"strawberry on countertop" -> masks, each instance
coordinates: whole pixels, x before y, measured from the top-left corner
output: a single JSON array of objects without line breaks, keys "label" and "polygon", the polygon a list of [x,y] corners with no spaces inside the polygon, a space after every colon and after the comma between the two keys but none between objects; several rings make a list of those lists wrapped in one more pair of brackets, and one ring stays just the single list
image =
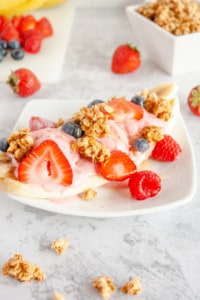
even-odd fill
[{"label": "strawberry on countertop", "polygon": [[194,115],[200,116],[200,85],[198,85],[194,87],[191,91],[188,97],[188,105],[191,111]]},{"label": "strawberry on countertop", "polygon": [[19,68],[18,70],[12,71],[9,77],[7,82],[15,93],[20,96],[22,97],[26,97],[31,95],[35,93],[41,88],[41,84],[39,80],[36,76],[31,70],[24,68]]},{"label": "strawberry on countertop", "polygon": [[139,52],[137,48],[132,46],[128,44],[123,44],[125,45],[120,45],[115,51],[113,55],[112,60],[111,68],[114,73],[118,73],[120,74],[132,72],[136,70],[140,67],[141,63],[141,57]]},{"label": "strawberry on countertop", "polygon": [[54,184],[66,186],[72,184],[73,176],[72,170],[70,165],[67,159],[62,152],[56,143],[52,140],[46,140],[43,142],[29,153],[21,162],[18,167],[18,179],[23,182],[27,183],[31,182],[37,184]]}]

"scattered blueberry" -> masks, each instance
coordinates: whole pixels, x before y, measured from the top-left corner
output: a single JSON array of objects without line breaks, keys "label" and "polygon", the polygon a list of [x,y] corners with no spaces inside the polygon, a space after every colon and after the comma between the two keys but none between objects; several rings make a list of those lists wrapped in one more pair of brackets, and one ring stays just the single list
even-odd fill
[{"label": "scattered blueberry", "polygon": [[7,55],[8,51],[6,48],[1,48],[3,49],[0,49],[1,54],[5,57]]},{"label": "scattered blueberry", "polygon": [[78,138],[82,136],[84,132],[82,130],[79,123],[75,121],[72,120],[67,122],[62,125],[61,130],[70,135],[76,138]]},{"label": "scattered blueberry", "polygon": [[11,57],[16,60],[20,60],[23,59],[25,54],[23,50],[19,48],[20,49],[13,49],[11,52]]},{"label": "scattered blueberry", "polygon": [[0,151],[5,152],[6,152],[9,146],[8,141],[7,143],[7,138],[3,138],[1,139],[0,140]]},{"label": "scattered blueberry", "polygon": [[4,56],[0,50],[0,62],[2,62],[4,58]]},{"label": "scattered blueberry", "polygon": [[10,40],[7,45],[8,45],[8,48],[13,49],[19,49],[21,47],[21,43],[17,40]]},{"label": "scattered blueberry", "polygon": [[92,108],[91,107],[100,103],[105,103],[105,101],[99,99],[95,99],[97,100],[94,100],[87,105],[88,108]]},{"label": "scattered blueberry", "polygon": [[138,105],[143,107],[144,105],[144,98],[143,97],[139,95],[135,95],[131,100],[131,102],[132,102]]},{"label": "scattered blueberry", "polygon": [[140,152],[145,152],[149,147],[149,142],[144,138],[138,138],[133,141],[133,145],[134,149]]}]

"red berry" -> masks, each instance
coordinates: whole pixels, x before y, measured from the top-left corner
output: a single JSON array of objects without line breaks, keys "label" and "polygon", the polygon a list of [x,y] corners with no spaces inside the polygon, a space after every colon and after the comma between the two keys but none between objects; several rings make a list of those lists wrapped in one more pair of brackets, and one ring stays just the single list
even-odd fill
[{"label": "red berry", "polygon": [[37,21],[36,28],[37,29],[42,32],[43,38],[46,38],[53,35],[53,30],[52,26],[50,22],[47,17],[42,17],[41,19]]},{"label": "red berry", "polygon": [[191,111],[194,115],[200,116],[200,85],[198,85],[192,89],[188,97],[188,105]]},{"label": "red berry", "polygon": [[62,185],[66,186],[72,184],[73,175],[71,167],[67,159],[61,150],[56,143],[52,140],[46,140],[37,147],[30,152],[21,162],[18,167],[18,180],[28,183],[41,184],[55,184]]},{"label": "red berry", "polygon": [[114,73],[120,73],[120,74],[132,72],[136,70],[140,67],[141,63],[141,59],[140,54],[136,47],[132,47],[131,45],[127,44],[126,44],[118,47],[115,51],[112,58],[112,63],[111,68]]},{"label": "red berry", "polygon": [[12,23],[11,20],[4,18],[4,20],[2,24],[1,23],[0,38],[6,41],[7,42],[11,41],[12,40],[18,40],[19,42],[19,34],[17,30]]},{"label": "red berry", "polygon": [[36,76],[31,70],[25,68],[21,68],[14,71],[12,71],[9,77],[7,82],[15,93],[22,97],[26,97],[31,95],[38,91],[40,89],[41,85],[40,81],[39,80]]},{"label": "red berry", "polygon": [[35,29],[36,25],[36,20],[34,16],[32,15],[26,15],[28,16],[24,16],[19,23],[17,28],[19,32],[20,35],[25,31],[33,29]]},{"label": "red berry", "polygon": [[24,50],[27,52],[34,54],[39,52],[41,48],[42,44],[43,37],[41,32],[39,30],[35,29],[31,29],[24,31],[21,35],[21,42]]},{"label": "red berry", "polygon": [[97,163],[96,166],[97,173],[101,174],[102,176],[108,180],[113,181],[121,181],[125,180],[130,177],[130,176],[136,169],[136,167],[134,163],[126,153],[119,150],[113,150],[110,157],[106,162],[102,163]]},{"label": "red berry", "polygon": [[153,197],[157,195],[161,189],[161,180],[159,176],[155,173],[151,171],[140,171],[134,173],[130,176],[128,184],[130,192],[133,198],[137,200],[144,200],[148,198]]},{"label": "red berry", "polygon": [[164,162],[171,162],[177,159],[181,156],[182,150],[179,144],[169,135],[164,135],[164,138],[160,141],[157,142],[152,152],[151,157],[155,159],[156,160]]},{"label": "red berry", "polygon": [[124,122],[125,120],[136,119],[138,120],[142,118],[143,117],[144,109],[140,106],[124,98],[113,98],[106,103],[114,109],[112,113],[109,114],[109,118],[112,119],[113,119],[119,122]]}]

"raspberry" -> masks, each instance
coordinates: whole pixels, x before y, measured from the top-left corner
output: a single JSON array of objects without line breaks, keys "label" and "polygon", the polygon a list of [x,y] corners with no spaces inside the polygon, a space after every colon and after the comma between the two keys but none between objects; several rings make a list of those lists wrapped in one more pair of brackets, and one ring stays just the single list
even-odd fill
[{"label": "raspberry", "polygon": [[155,173],[154,172],[145,170],[146,171],[140,171],[133,173],[130,177],[128,184],[130,192],[133,198],[137,199],[138,200],[144,200],[150,197],[153,197],[157,195],[161,189],[161,180],[159,176]]},{"label": "raspberry", "polygon": [[182,150],[179,144],[169,135],[164,135],[164,138],[156,143],[155,147],[152,152],[151,157],[155,159],[156,160],[164,162],[170,162],[175,160],[179,158],[182,152]]}]

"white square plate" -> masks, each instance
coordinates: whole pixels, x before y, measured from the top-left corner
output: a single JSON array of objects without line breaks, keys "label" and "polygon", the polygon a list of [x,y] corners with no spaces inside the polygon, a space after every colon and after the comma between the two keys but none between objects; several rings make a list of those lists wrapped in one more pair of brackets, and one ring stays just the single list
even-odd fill
[{"label": "white square plate", "polygon": [[48,18],[52,25],[54,32],[53,36],[50,37],[43,40],[43,43],[40,52],[35,54],[30,54],[26,53],[24,59],[17,61],[11,58],[9,53],[5,58],[0,64],[0,81],[6,82],[11,71],[20,68],[27,68],[34,72],[42,83],[51,83],[58,82],[61,76],[62,68],[64,61],[68,43],[70,35],[73,22],[74,14],[74,6],[70,2],[66,2],[65,4],[54,7],[47,9],[43,9],[37,10],[31,13],[31,14],[35,16],[37,20],[44,16]]},{"label": "white square plate", "polygon": [[[137,201],[131,198],[128,189],[113,189],[104,187],[100,187],[97,191],[97,198],[90,201],[84,201],[80,199],[70,199],[64,203],[57,203],[46,200],[21,197],[9,194],[9,197],[26,205],[49,211],[70,215],[94,217],[115,217],[136,215],[148,213],[157,212],[163,209],[172,208],[182,205],[190,201],[193,197],[195,191],[196,183],[195,160],[187,130],[184,121],[180,115],[171,135],[180,143],[183,150],[183,155],[177,161],[170,163],[163,163],[150,160],[150,164],[151,170],[155,171],[163,178],[162,183],[162,189],[158,196],[141,201]],[[57,121],[60,118],[66,118],[71,116],[74,112],[79,110],[82,106],[87,104],[87,101],[71,100],[61,100],[57,99],[53,100],[37,99],[29,102],[24,109],[18,119],[14,128],[17,129],[28,126],[29,120],[31,116],[35,115]]]}]

